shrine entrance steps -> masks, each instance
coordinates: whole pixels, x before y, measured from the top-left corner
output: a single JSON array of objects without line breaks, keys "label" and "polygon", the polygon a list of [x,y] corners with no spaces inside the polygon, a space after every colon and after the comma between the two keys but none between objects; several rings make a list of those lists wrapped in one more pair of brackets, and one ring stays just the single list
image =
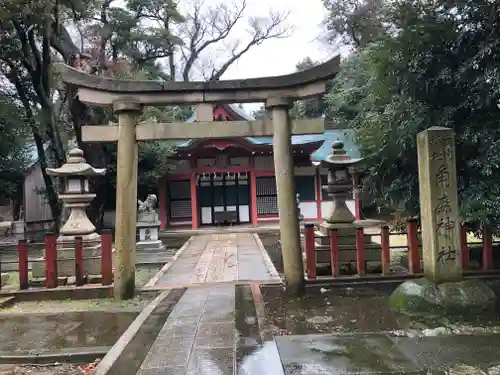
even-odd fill
[{"label": "shrine entrance steps", "polygon": [[179,251],[176,258],[171,264],[167,264],[162,270],[145,288],[149,289],[166,289],[224,283],[257,283],[261,284],[281,283],[281,279],[257,234],[253,233],[226,233],[222,234],[208,234],[191,237]]}]

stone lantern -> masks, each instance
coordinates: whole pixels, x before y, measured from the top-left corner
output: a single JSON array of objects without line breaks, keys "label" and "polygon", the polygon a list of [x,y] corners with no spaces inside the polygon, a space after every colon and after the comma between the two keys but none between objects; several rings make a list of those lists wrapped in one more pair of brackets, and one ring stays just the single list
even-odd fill
[{"label": "stone lantern", "polygon": [[322,215],[325,222],[322,226],[329,228],[331,224],[342,223],[351,223],[356,219],[346,204],[346,199],[352,197],[353,189],[353,185],[351,177],[355,167],[359,165],[364,160],[361,158],[352,158],[348,156],[344,149],[344,144],[338,140],[332,144],[332,152],[325,160],[321,162],[322,166],[328,168],[328,173],[326,190],[329,192],[332,198],[332,203],[328,210]]},{"label": "stone lantern", "polygon": [[[64,182],[64,192],[58,196],[63,203],[65,208],[69,210],[69,217],[59,230],[60,234],[57,241],[58,276],[67,277],[75,275],[74,264],[74,255],[75,237],[82,237],[84,264],[84,272],[89,275],[99,275],[101,271],[101,236],[95,232],[95,227],[87,217],[86,210],[96,195],[89,191],[89,178],[105,175],[106,169],[97,169],[88,164],[84,158],[82,150],[75,148],[69,152],[66,163],[59,168],[47,168],[47,174],[62,178]],[[33,277],[43,277],[43,266],[41,274],[33,268]]]},{"label": "stone lantern", "polygon": [[[357,225],[356,218],[347,206],[346,199],[352,199],[354,193],[353,188],[352,176],[356,168],[363,162],[364,158],[352,158],[348,156],[341,141],[335,141],[332,146],[332,153],[328,155],[324,161],[313,163],[318,167],[320,166],[328,169],[327,185],[323,187],[328,191],[331,196],[331,204],[327,206],[323,214],[323,221],[320,225],[320,245],[316,247],[318,254],[318,263],[329,264],[329,253],[324,251],[329,244],[329,230],[334,229],[338,230],[339,253],[339,259],[341,266],[349,268],[355,267],[356,261],[356,229]],[[365,260],[376,266],[380,266],[380,255],[379,246],[371,242],[369,236],[365,236]]]}]

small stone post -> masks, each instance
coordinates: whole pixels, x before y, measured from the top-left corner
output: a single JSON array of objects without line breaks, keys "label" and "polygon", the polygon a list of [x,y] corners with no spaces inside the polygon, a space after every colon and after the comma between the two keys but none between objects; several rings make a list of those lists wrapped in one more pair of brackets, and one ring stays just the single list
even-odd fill
[{"label": "small stone post", "polygon": [[116,256],[114,284],[114,298],[120,300],[132,298],[135,293],[135,261],[136,239],[137,200],[138,148],[135,130],[142,108],[140,104],[133,102],[116,102],[113,110],[118,114],[119,134],[117,149],[116,206],[115,240]]},{"label": "small stone post", "polygon": [[302,292],[304,287],[304,271],[298,219],[298,213],[294,180],[293,157],[291,142],[291,120],[288,112],[291,107],[291,103],[287,100],[283,99],[269,99],[266,104],[266,109],[271,110],[274,134],[273,139],[273,146],[279,215],[282,254],[285,278],[288,292],[292,294],[298,294]]},{"label": "small stone post", "polygon": [[418,134],[417,139],[420,195],[421,221],[423,244],[424,273],[426,278],[436,283],[459,281],[462,277],[462,271],[460,253],[460,224],[457,189],[455,146],[455,135],[451,129],[442,127],[432,127]]}]

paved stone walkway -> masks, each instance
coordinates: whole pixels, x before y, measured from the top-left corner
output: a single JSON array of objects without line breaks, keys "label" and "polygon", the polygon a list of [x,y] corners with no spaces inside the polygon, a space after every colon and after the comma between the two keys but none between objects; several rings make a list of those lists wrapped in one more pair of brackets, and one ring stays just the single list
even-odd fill
[{"label": "paved stone walkway", "polygon": [[187,246],[166,272],[158,280],[154,286],[187,286],[204,283],[214,283],[242,281],[258,281],[262,282],[271,281],[278,282],[282,281],[257,235],[249,233],[227,233],[204,235],[191,237]]},{"label": "paved stone walkway", "polygon": [[138,371],[137,375],[154,375],[215,374],[220,375],[247,374],[244,363],[247,356],[254,351],[262,347],[262,341],[259,325],[259,319],[250,285],[227,285],[207,286],[188,289],[175,306],[153,344]]}]

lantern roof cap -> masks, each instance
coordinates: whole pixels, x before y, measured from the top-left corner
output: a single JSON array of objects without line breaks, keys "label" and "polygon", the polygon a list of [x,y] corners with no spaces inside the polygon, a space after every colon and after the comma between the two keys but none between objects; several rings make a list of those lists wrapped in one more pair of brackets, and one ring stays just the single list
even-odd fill
[{"label": "lantern roof cap", "polygon": [[325,159],[323,163],[327,165],[340,165],[348,167],[349,166],[353,166],[363,161],[363,158],[351,158],[347,153],[344,148],[344,143],[338,139],[332,143],[332,152]]},{"label": "lantern roof cap", "polygon": [[86,161],[82,150],[78,148],[74,148],[68,152],[67,162],[58,168],[47,168],[46,170],[48,175],[55,176],[63,177],[78,176],[103,176],[106,172],[106,168],[95,168],[88,164]]}]

